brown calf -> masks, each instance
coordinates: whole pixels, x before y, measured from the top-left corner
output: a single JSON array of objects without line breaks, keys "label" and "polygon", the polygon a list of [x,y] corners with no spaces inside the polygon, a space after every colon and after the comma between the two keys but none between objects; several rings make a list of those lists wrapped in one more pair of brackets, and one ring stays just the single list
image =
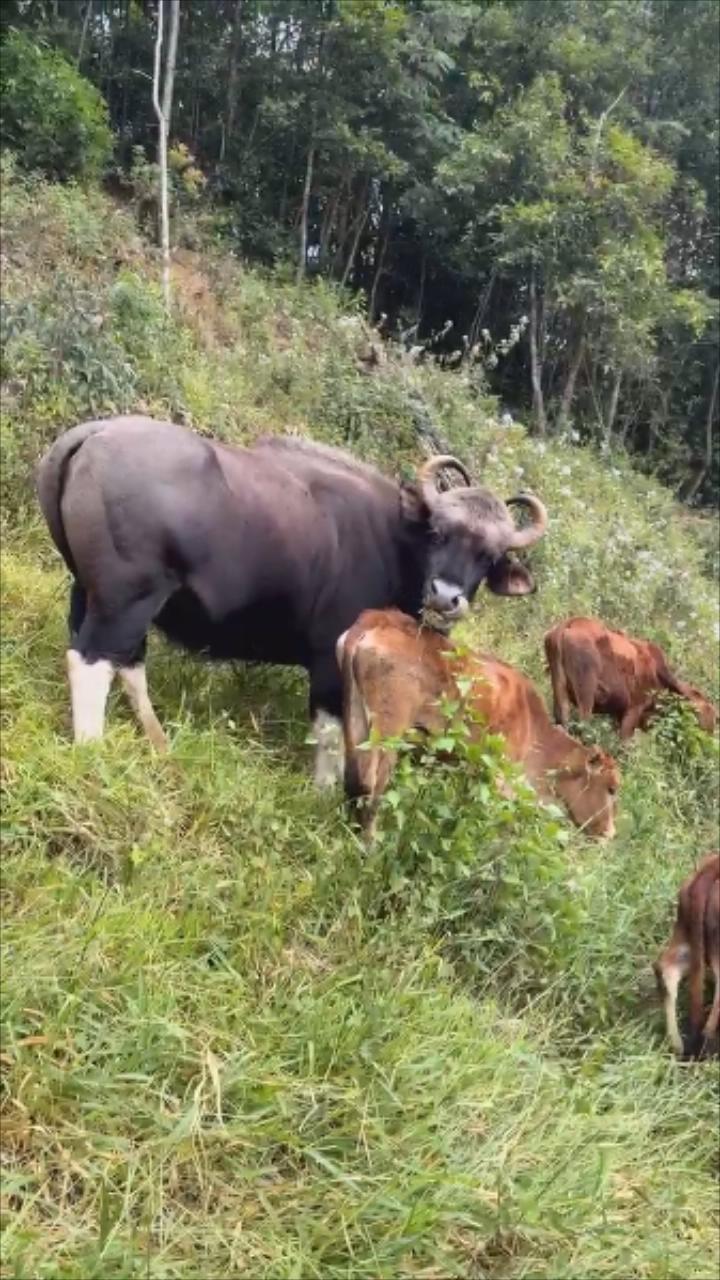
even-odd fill
[{"label": "brown calf", "polygon": [[561,622],[546,633],[544,643],[554,694],[554,717],[557,723],[567,727],[571,705],[575,706],[584,720],[594,713],[608,715],[614,719],[622,739],[627,739],[639,728],[646,728],[654,710],[658,692],[669,690],[692,702],[702,729],[713,732],[717,719],[716,709],[700,691],[676,677],[669,667],[663,651],[653,643],[628,636],[624,632],[611,630],[597,619],[574,617]]},{"label": "brown calf", "polygon": [[474,726],[475,737],[485,731],[504,735],[508,757],[524,766],[527,777],[544,798],[556,796],[565,804],[574,822],[592,836],[605,839],[614,836],[615,796],[621,780],[614,760],[597,748],[587,748],[551,723],[543,700],[531,682],[517,670],[491,656],[458,654],[446,636],[424,628],[396,609],[365,611],[338,642],[337,651],[343,677],[346,792],[353,798],[366,797],[360,819],[370,835],[379,800],[388,783],[397,754],[380,746],[359,750],[374,729],[381,738],[396,737],[414,727],[430,733],[440,731],[444,721],[438,704],[443,695],[459,698],[457,679],[469,677],[474,683],[468,702],[483,718],[488,729]]},{"label": "brown calf", "polygon": [[[705,857],[691,876],[684,882],[679,891],[675,926],[668,945],[660,955],[654,966],[658,987],[664,1000],[668,1035],[676,1053],[694,1057],[706,1052],[717,1033],[720,1016],[720,852],[713,852]],[[677,994],[680,980],[689,973],[690,1003],[689,1033],[684,1042],[678,1026],[677,1015]],[[704,1018],[703,989],[706,970],[712,970],[715,984],[713,1003],[708,1018]]]}]

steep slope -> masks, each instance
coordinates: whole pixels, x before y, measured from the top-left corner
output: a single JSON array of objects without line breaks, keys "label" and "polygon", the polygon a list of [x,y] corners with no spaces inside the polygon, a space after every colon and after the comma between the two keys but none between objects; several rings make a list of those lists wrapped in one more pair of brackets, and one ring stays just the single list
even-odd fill
[{"label": "steep slope", "polygon": [[[717,749],[680,710],[620,753],[625,778],[618,840],[600,850],[524,796],[513,806],[446,770],[428,787],[415,773],[400,777],[384,841],[367,857],[346,825],[339,797],[318,799],[309,785],[303,678],[293,671],[208,669],[153,642],[149,666],[156,703],[174,744],[167,760],[153,757],[115,694],[104,744],[72,748],[63,672],[65,575],[36,516],[30,464],[60,428],[86,415],[143,407],[243,441],[266,429],[306,432],[398,469],[412,466],[433,431],[501,493],[533,487],[552,511],[551,534],[533,554],[539,594],[515,603],[483,596],[467,634],[532,672],[546,692],[541,633],[562,614],[589,611],[660,641],[683,672],[717,697],[717,598],[707,564],[710,527],[688,522],[660,487],[567,441],[535,442],[518,426],[502,427],[493,404],[460,378],[390,362],[366,372],[364,324],[324,284],[303,289],[211,253],[176,264],[177,315],[163,318],[153,254],[102,196],[6,177],[4,194],[3,555],[3,1274],[16,1276],[481,1277],[706,1277],[717,1269],[716,1075],[711,1065],[680,1067],[668,1057],[648,965],[668,933],[677,882],[717,837]],[[605,725],[584,732],[618,745]],[[397,811],[411,837],[398,838]]]}]

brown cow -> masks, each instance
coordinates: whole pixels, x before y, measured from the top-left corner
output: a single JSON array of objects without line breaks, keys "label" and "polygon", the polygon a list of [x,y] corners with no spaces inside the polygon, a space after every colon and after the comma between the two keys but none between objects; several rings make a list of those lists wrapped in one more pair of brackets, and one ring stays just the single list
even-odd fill
[{"label": "brown cow", "polygon": [[[677,1053],[695,1057],[707,1051],[717,1033],[720,1016],[720,852],[716,851],[707,855],[681,887],[678,895],[676,921],[669,943],[654,965],[659,990],[664,1000],[669,1039]],[[689,1033],[684,1042],[677,1023],[677,994],[680,980],[689,973],[690,999]],[[715,984],[713,1003],[708,1018],[704,1019],[703,988],[706,970],[712,970]]]},{"label": "brown cow", "polygon": [[423,628],[396,609],[364,611],[353,626],[338,640],[337,653],[343,676],[344,716],[343,723],[346,753],[345,791],[354,799],[367,798],[361,808],[361,822],[370,835],[380,797],[387,785],[397,753],[379,746],[358,750],[374,729],[381,738],[397,737],[413,727],[432,733],[443,728],[443,714],[438,702],[445,695],[458,699],[458,679],[470,677],[474,684],[469,697],[471,707],[483,717],[488,730],[474,726],[474,736],[486,731],[504,735],[509,758],[523,765],[528,778],[543,798],[557,797],[565,804],[574,822],[596,838],[609,838],[614,835],[615,797],[620,781],[615,761],[597,748],[587,748],[551,723],[543,700],[531,682],[517,670],[491,656],[479,655],[463,656],[443,634]]},{"label": "brown cow", "polygon": [[670,670],[664,653],[657,645],[608,628],[601,622],[592,618],[574,617],[561,622],[546,633],[544,643],[553,689],[555,722],[567,727],[571,705],[575,706],[584,720],[594,713],[608,715],[615,720],[621,738],[629,739],[637,728],[647,728],[660,691],[669,690],[688,700],[694,707],[700,726],[708,732],[713,732],[717,719],[716,709],[700,691],[681,680]]}]

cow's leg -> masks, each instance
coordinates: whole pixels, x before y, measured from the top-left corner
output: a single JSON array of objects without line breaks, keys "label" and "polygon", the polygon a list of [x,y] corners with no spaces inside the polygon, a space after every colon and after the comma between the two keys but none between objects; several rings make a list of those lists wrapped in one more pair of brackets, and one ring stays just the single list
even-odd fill
[{"label": "cow's leg", "polygon": [[711,962],[714,980],[714,996],[712,1005],[703,1030],[704,1050],[708,1051],[717,1036],[720,1022],[720,958],[717,954],[712,957]]},{"label": "cow's leg", "polygon": [[340,674],[334,652],[314,663],[310,670],[310,716],[316,741],[314,777],[316,786],[322,789],[333,786],[342,781],[344,770],[344,751],[342,725],[342,698]]},{"label": "cow's leg", "polygon": [[664,1001],[664,1007],[668,1037],[677,1054],[683,1055],[684,1045],[677,1019],[677,995],[680,982],[689,969],[689,948],[684,944],[670,946],[656,964],[656,973]]},{"label": "cow's leg", "polygon": [[[146,632],[167,595],[166,590],[140,596],[126,591],[127,604],[109,607],[88,600],[81,588],[73,588],[70,620],[71,646],[66,655],[70,682],[74,735],[76,742],[102,738],[107,698],[115,670],[119,671],[126,690],[147,732],[156,745],[165,745],[164,736],[150,705],[142,660]],[[152,722],[154,736],[149,734]]]},{"label": "cow's leg", "polygon": [[640,725],[647,712],[647,702],[642,702],[640,705],[630,706],[621,717],[618,728],[619,734],[621,740],[627,740],[633,735]]},{"label": "cow's leg", "polygon": [[593,659],[583,656],[584,660],[578,664],[579,669],[573,672],[572,686],[575,704],[580,719],[589,720],[593,714],[599,680]]}]

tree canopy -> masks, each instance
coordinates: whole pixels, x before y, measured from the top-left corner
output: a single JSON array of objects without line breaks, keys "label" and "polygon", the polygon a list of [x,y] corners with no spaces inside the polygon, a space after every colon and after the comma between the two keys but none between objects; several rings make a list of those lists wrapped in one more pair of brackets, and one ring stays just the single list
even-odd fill
[{"label": "tree canopy", "polygon": [[[609,449],[628,447],[670,479],[680,496],[708,501],[718,497],[718,42],[720,15],[716,0],[182,0],[171,139],[204,175],[203,199],[212,203],[218,225],[241,253],[262,262],[290,261],[298,277],[324,275],[364,294],[369,317],[391,330],[412,327],[420,339],[442,329],[461,363],[473,347],[493,351],[483,366],[492,387],[511,411],[532,418],[537,431],[577,430]],[[19,29],[41,46],[61,51],[107,100],[119,166],[156,159],[157,129],[149,88],[158,11],[152,0],[3,0],[1,17],[4,42]]]}]

